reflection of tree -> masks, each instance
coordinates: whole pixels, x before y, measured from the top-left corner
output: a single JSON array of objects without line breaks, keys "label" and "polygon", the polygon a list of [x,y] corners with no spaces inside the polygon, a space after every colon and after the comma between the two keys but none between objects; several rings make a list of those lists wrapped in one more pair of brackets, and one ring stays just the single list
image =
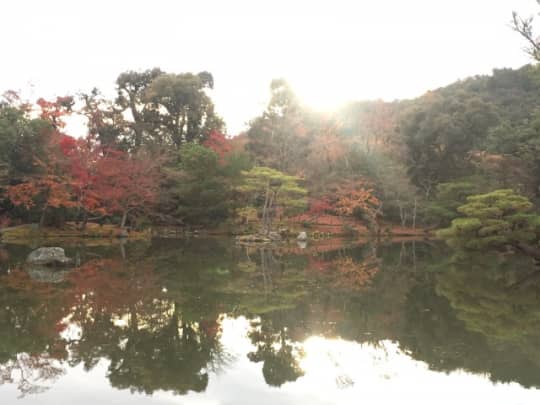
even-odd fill
[{"label": "reflection of tree", "polygon": [[340,289],[361,290],[370,285],[374,276],[379,271],[380,259],[374,254],[373,254],[356,263],[351,256],[341,257],[334,261],[336,271],[335,280],[335,286]]},{"label": "reflection of tree", "polygon": [[48,388],[45,384],[55,380],[64,372],[60,361],[67,356],[67,352],[59,333],[63,328],[62,320],[69,310],[63,306],[62,291],[45,284],[33,281],[26,272],[16,269],[1,277],[0,282],[0,384],[5,383],[16,384],[22,395],[38,393]]},{"label": "reflection of tree", "polygon": [[304,374],[298,363],[302,354],[295,344],[288,338],[287,328],[283,323],[267,318],[261,318],[261,320],[252,322],[252,328],[248,335],[252,342],[256,347],[255,351],[248,354],[248,358],[254,362],[263,362],[263,373],[266,383],[272,386],[280,386],[286,382],[290,382],[295,381]]},{"label": "reflection of tree", "polygon": [[538,344],[540,337],[540,286],[520,283],[522,279],[527,278],[531,271],[530,259],[513,256],[489,261],[484,257],[469,257],[466,262],[457,262],[437,278],[437,292],[447,298],[457,317],[468,331],[479,334],[485,339],[486,349],[494,353],[493,358],[504,361],[498,362],[492,359],[486,365],[493,379],[500,381],[517,381],[526,386],[540,386],[540,348]]},{"label": "reflection of tree", "polygon": [[308,267],[311,271],[315,271],[329,280],[332,288],[341,291],[360,291],[364,290],[371,285],[376,274],[379,272],[382,260],[378,255],[376,246],[367,245],[362,249],[360,257],[353,256],[350,251],[343,249],[328,253],[309,257]]},{"label": "reflection of tree", "polygon": [[[220,345],[222,313],[241,314],[258,321],[253,323],[248,336],[254,346],[249,360],[262,363],[264,377],[268,384],[278,386],[301,377],[301,342],[313,335],[332,337],[338,335],[351,341],[375,344],[384,339],[396,341],[411,357],[426,362],[432,370],[448,372],[459,369],[490,375],[493,381],[515,381],[525,386],[540,386],[540,351],[537,347],[540,330],[540,292],[533,284],[521,282],[528,274],[529,263],[516,256],[498,257],[493,263],[471,258],[461,262],[450,262],[448,252],[421,244],[403,249],[398,245],[379,245],[376,252],[367,245],[310,253],[311,257],[268,249],[252,248],[248,252],[215,242],[181,242],[179,248],[158,244],[150,250],[136,248],[128,243],[124,260],[116,248],[107,251],[90,249],[81,256],[83,264],[59,284],[36,283],[23,271],[12,271],[0,276],[0,382],[17,384],[24,393],[36,392],[59,376],[62,366],[82,364],[88,371],[102,359],[111,361],[108,376],[113,387],[149,393],[165,389],[179,394],[206,389],[212,371],[229,364],[231,358]],[[321,262],[323,271],[308,264]]]},{"label": "reflection of tree", "polygon": [[51,387],[39,384],[42,382],[52,383],[60,376],[64,374],[64,369],[56,359],[51,358],[49,354],[45,353],[37,355],[32,355],[25,353],[20,353],[14,358],[0,365],[0,384],[10,383],[11,384],[16,384],[21,396],[32,394],[42,393]]},{"label": "reflection of tree", "polygon": [[151,393],[159,389],[182,393],[192,390],[201,391],[205,389],[208,381],[207,369],[217,366],[226,359],[219,344],[219,325],[214,322],[190,321],[182,319],[180,305],[167,297],[177,295],[176,290],[164,294],[149,262],[134,263],[108,260],[89,263],[72,276],[74,296],[76,300],[72,321],[78,323],[81,328],[81,336],[73,344],[73,364],[82,360],[89,369],[101,358],[110,358],[109,376],[112,386]]},{"label": "reflection of tree", "polygon": [[[159,389],[181,393],[204,390],[208,381],[208,370],[216,371],[230,360],[230,356],[224,351],[219,342],[221,331],[219,313],[215,306],[215,300],[200,300],[201,296],[210,297],[209,291],[200,288],[195,292],[179,280],[186,274],[182,271],[160,274],[156,270],[156,256],[147,256],[145,251],[138,251],[127,245],[125,257],[88,260],[77,269],[73,269],[62,284],[35,283],[24,271],[13,272],[0,280],[0,368],[3,383],[16,383],[23,392],[40,392],[40,385],[28,385],[36,380],[41,384],[45,378],[55,378],[62,370],[62,362],[53,360],[67,360],[71,367],[83,362],[86,371],[92,368],[102,359],[110,359],[109,378],[112,386],[150,393]],[[60,334],[68,323],[71,329],[69,333]],[[13,373],[21,376],[18,380],[12,378]],[[87,257],[101,257],[88,252]],[[194,268],[189,274],[194,275],[198,269]]]},{"label": "reflection of tree", "polygon": [[198,392],[204,391],[208,382],[207,364],[211,363],[213,350],[217,349],[215,340],[210,338],[202,333],[196,324],[181,322],[177,315],[173,315],[167,324],[162,329],[155,331],[144,328],[130,326],[125,336],[126,343],[118,347],[111,353],[111,364],[109,370],[109,378],[113,386],[151,393],[158,389],[169,390],[179,394],[183,394],[190,390]]},{"label": "reflection of tree", "polygon": [[280,309],[293,308],[309,293],[309,283],[303,270],[306,261],[303,256],[285,256],[278,250],[265,247],[257,247],[255,248],[246,248],[241,260],[236,265],[236,271],[233,278],[229,280],[229,284],[226,291],[231,294],[231,298],[238,302],[237,309],[248,315],[258,315]]}]

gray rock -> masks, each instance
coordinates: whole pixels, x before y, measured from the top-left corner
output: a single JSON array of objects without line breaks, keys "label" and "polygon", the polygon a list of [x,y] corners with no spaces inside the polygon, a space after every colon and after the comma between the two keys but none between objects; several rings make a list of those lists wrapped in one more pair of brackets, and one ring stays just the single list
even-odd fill
[{"label": "gray rock", "polygon": [[35,250],[30,253],[25,261],[29,264],[35,265],[58,266],[65,266],[71,264],[73,260],[65,256],[64,249],[59,247],[42,247]]},{"label": "gray rock", "polygon": [[297,240],[300,241],[307,241],[308,239],[307,233],[305,232],[300,232],[297,237]]}]

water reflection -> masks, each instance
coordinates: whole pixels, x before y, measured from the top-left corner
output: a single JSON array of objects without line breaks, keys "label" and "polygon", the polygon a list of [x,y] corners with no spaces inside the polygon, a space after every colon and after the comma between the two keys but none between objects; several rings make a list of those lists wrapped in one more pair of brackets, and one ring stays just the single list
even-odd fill
[{"label": "water reflection", "polygon": [[[490,393],[499,404],[501,387],[488,382],[515,383],[504,387],[505,392],[536,395],[534,388],[540,386],[540,351],[537,346],[540,322],[540,293],[532,264],[525,258],[508,256],[455,258],[441,246],[407,242],[383,245],[326,242],[302,249],[294,245],[279,250],[239,247],[226,240],[197,240],[189,241],[163,241],[122,246],[68,246],[66,254],[80,258],[80,266],[62,275],[62,279],[38,277],[22,265],[29,248],[8,245],[0,259],[0,384],[17,389],[19,397],[63,388],[80,370],[98,381],[105,378],[110,388],[131,393],[210,396],[215,395],[221,381],[228,381],[228,391],[237,389],[252,380],[255,394],[269,393],[259,383],[278,390],[284,403],[294,403],[312,398],[311,389],[319,393],[317,403],[354,403],[369,384],[380,388],[389,384],[399,391],[412,375],[423,381],[435,380],[442,385],[461,380]],[[34,403],[50,403],[50,396],[30,395]],[[94,374],[105,367],[101,376]]]}]

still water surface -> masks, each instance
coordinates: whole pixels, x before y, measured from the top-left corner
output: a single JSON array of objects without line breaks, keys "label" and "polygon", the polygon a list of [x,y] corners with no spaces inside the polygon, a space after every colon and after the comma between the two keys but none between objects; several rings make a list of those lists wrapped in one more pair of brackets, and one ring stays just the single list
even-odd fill
[{"label": "still water surface", "polygon": [[4,245],[0,250],[0,404],[249,404],[454,404],[540,404],[540,288],[531,262],[525,257],[494,255],[460,258],[440,245],[407,242],[378,244],[326,241],[303,249],[293,244],[279,250],[240,247],[226,239],[195,239],[186,241],[168,240],[105,246],[65,245],[67,254],[76,259],[79,266],[61,273],[23,265],[31,246]]}]

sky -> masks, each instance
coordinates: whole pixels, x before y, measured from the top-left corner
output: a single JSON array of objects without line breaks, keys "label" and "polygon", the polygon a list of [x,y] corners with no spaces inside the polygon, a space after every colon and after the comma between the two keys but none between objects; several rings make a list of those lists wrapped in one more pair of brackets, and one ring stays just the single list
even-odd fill
[{"label": "sky", "polygon": [[248,122],[263,111],[268,100],[270,80],[284,77],[306,105],[319,110],[331,110],[351,100],[380,99],[389,100],[416,97],[427,91],[476,74],[489,74],[493,68],[518,67],[530,62],[522,50],[524,43],[509,27],[512,10],[527,16],[540,10],[535,0],[281,0],[47,0],[1,0],[0,5],[0,48],[3,56],[0,65],[0,92],[9,89],[17,90],[30,99],[88,91],[95,87],[112,98],[116,76],[125,70],[142,70],[154,67],[173,73],[209,71],[214,75],[215,87],[212,95],[217,111],[225,119],[229,135],[244,130]]}]

